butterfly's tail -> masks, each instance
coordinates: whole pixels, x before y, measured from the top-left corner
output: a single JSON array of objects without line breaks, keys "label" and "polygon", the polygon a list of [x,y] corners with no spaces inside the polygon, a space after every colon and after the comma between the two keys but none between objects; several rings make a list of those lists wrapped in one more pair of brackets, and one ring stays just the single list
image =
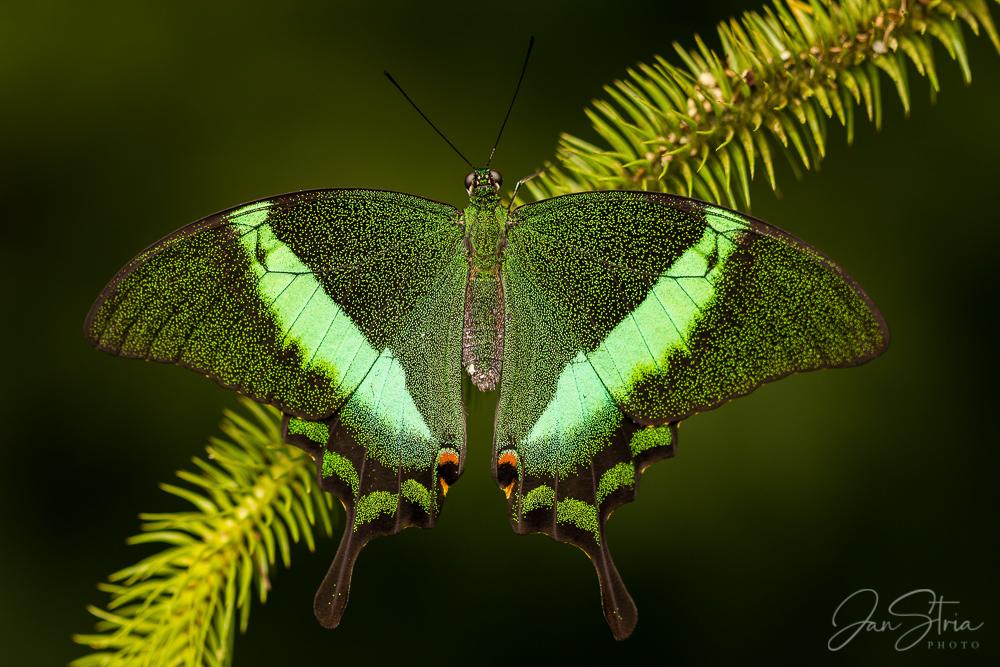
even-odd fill
[{"label": "butterfly's tail", "polygon": [[595,550],[591,549],[584,549],[594,564],[599,579],[603,609],[608,623],[616,640],[623,640],[629,637],[635,628],[637,621],[637,609],[616,568],[605,543],[603,540],[601,545]]},{"label": "butterfly's tail", "polygon": [[457,481],[459,455],[452,449],[445,448],[437,465],[432,468],[419,468],[411,470],[386,465],[368,454],[367,450],[341,422],[338,415],[314,422],[285,415],[282,430],[283,440],[304,449],[316,461],[318,486],[337,497],[344,506],[345,528],[336,556],[315,597],[314,612],[321,625],[327,628],[337,628],[347,604],[354,564],[363,546],[376,537],[395,534],[410,526],[432,528],[441,509],[448,484]]},{"label": "butterfly's tail", "polygon": [[[515,493],[517,479],[508,483],[504,465],[508,462],[503,459],[494,474],[499,486],[510,493],[508,500],[512,528],[519,534],[544,533],[556,541],[569,543],[581,549],[593,563],[599,579],[602,603],[606,619],[616,640],[624,640],[630,636],[637,624],[637,609],[616,568],[609,552],[604,528],[607,519],[613,509],[635,496],[635,485],[619,493],[598,513],[595,491],[596,485],[591,478],[591,497],[595,499],[592,505],[570,497],[556,503],[556,489],[544,484],[536,486],[530,493],[523,494],[520,489]],[[577,495],[583,496],[581,485],[577,485]],[[595,512],[588,517],[588,509]],[[560,519],[560,506],[564,513]],[[539,496],[543,502],[536,502]]]},{"label": "butterfly's tail", "polygon": [[329,629],[336,628],[340,622],[348,601],[352,572],[357,557],[365,543],[347,524],[335,558],[316,594],[314,601],[314,612],[320,624]]}]

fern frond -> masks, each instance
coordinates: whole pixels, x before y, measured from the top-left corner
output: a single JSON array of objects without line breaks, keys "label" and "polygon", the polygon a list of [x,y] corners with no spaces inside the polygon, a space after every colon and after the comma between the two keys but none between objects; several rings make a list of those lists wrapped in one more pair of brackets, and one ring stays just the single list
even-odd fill
[{"label": "fern frond", "polygon": [[290,565],[290,543],[302,539],[312,551],[316,522],[328,536],[332,532],[331,511],[334,496],[321,491],[315,481],[315,468],[308,454],[281,443],[278,412],[243,398],[243,404],[250,418],[226,410],[222,428],[228,440],[213,439],[207,448],[209,461],[195,457],[193,462],[200,472],[178,471],[177,476],[194,488],[163,484],[160,488],[193,504],[195,511],[161,514],[142,514],[144,532],[128,540],[133,544],[156,543],[166,545],[162,551],[111,575],[100,588],[112,596],[106,610],[89,608],[99,620],[95,634],[74,636],[76,641],[97,651],[72,663],[74,667],[142,665],[230,665],[237,621],[241,632],[247,629],[253,587],[263,603],[270,588],[269,572],[279,554],[285,567]]},{"label": "fern frond", "polygon": [[773,5],[717,25],[723,53],[712,52],[696,34],[694,50],[673,45],[683,65],[675,65],[663,58],[628,70],[628,77],[604,88],[610,100],[596,100],[586,112],[605,145],[600,147],[565,133],[558,142],[556,161],[543,174],[527,182],[524,190],[535,200],[567,193],[599,189],[640,189],[676,193],[739,208],[750,208],[750,183],[761,163],[775,191],[774,154],[785,154],[798,177],[801,168],[817,169],[826,152],[828,118],[846,126],[848,143],[852,142],[856,106],[879,128],[882,121],[881,78],[886,75],[909,114],[910,100],[907,61],[930,81],[932,97],[939,88],[932,43],[937,40],[960,66],[967,83],[971,80],[961,23],[966,23],[975,35],[982,29],[1000,52],[1000,41],[985,0],[811,0],[774,0]]}]

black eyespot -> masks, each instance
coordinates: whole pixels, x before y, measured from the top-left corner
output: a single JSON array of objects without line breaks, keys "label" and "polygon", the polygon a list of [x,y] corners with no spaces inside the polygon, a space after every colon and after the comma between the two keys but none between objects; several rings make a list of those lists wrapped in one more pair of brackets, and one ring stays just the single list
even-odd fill
[{"label": "black eyespot", "polygon": [[439,478],[448,486],[453,485],[457,480],[459,476],[459,467],[460,459],[457,451],[451,448],[445,447],[440,450],[437,473]]},{"label": "black eyespot", "polygon": [[495,478],[498,485],[505,493],[509,500],[518,477],[518,456],[515,450],[508,449],[499,454],[495,471]]},{"label": "black eyespot", "polygon": [[497,189],[502,185],[503,179],[502,175],[498,171],[491,169],[489,174],[491,180],[495,185]]},{"label": "black eyespot", "polygon": [[475,172],[470,172],[465,178],[465,186],[466,190],[471,190],[475,183]]},{"label": "black eyespot", "polygon": [[514,482],[517,475],[517,469],[511,464],[507,462],[498,464],[497,469],[497,484],[502,489],[507,489]]}]

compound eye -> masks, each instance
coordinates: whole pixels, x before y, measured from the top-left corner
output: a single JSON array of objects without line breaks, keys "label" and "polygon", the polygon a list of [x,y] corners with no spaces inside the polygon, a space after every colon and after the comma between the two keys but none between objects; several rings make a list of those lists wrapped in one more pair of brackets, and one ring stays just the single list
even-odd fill
[{"label": "compound eye", "polygon": [[471,190],[475,183],[475,172],[470,172],[465,178],[465,186],[466,190]]},{"label": "compound eye", "polygon": [[503,179],[502,175],[498,171],[490,169],[490,179],[495,185],[497,189],[502,185]]}]

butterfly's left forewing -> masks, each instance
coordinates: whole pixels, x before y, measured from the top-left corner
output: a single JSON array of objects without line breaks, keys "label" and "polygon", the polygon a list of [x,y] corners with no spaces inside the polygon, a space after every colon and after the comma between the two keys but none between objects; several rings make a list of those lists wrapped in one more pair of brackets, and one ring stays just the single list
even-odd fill
[{"label": "butterfly's left forewing", "polygon": [[336,626],[347,601],[351,570],[358,552],[370,539],[412,526],[433,527],[448,486],[461,474],[465,449],[465,427],[461,396],[461,345],[462,311],[467,264],[460,244],[464,233],[457,210],[444,204],[395,192],[344,189],[300,192],[256,202],[195,222],[151,246],[123,269],[94,305],[85,325],[88,338],[98,347],[115,354],[181,364],[284,411],[284,439],[307,450],[316,461],[320,485],[343,501],[348,520],[336,559],[316,597],[316,613],[325,626]]},{"label": "butterfly's left forewing", "polygon": [[616,191],[568,195],[519,207],[509,221],[503,274],[507,301],[506,347],[497,413],[494,462],[496,483],[508,492],[512,524],[517,532],[541,532],[583,548],[593,560],[600,579],[606,616],[617,638],[627,637],[636,623],[636,610],[614,567],[607,548],[603,525],[613,509],[634,499],[643,468],[675,452],[677,423],[683,418],[749,392],[761,384],[795,372],[863,363],[884,351],[890,337],[882,319],[866,295],[842,269],[812,247],[759,220],[690,199],[655,193]]}]

